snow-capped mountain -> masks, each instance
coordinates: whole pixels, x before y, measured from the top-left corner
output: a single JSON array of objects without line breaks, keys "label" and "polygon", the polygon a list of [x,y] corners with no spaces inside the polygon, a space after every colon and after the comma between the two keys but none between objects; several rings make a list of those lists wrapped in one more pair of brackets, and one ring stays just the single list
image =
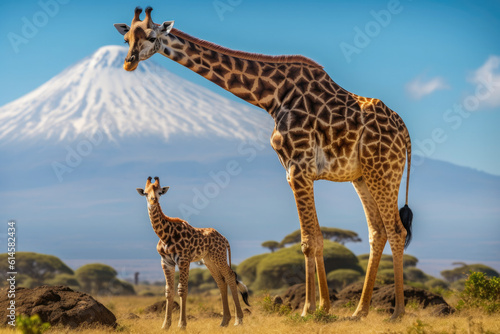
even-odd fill
[{"label": "snow-capped mountain", "polygon": [[128,49],[120,46],[103,46],[93,54],[67,69],[30,93],[0,108],[0,141],[43,139],[72,140],[83,134],[90,136],[99,131],[111,140],[131,136],[159,136],[166,140],[177,134],[185,134],[196,137],[212,136],[243,139],[253,137],[257,129],[269,126],[269,117],[259,109],[229,100],[173,74],[150,60],[141,63],[136,71],[130,72],[123,70],[122,65]]}]

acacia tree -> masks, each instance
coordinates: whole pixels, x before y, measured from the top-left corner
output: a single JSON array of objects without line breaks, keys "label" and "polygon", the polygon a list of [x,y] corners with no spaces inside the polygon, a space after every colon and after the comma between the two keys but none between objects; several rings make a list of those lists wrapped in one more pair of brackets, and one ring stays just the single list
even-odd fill
[{"label": "acacia tree", "polygon": [[[36,286],[43,285],[47,281],[54,278],[57,275],[63,274],[74,275],[73,270],[66,265],[65,263],[55,256],[30,252],[16,252],[16,262],[15,266],[16,270],[31,281],[30,286]],[[2,274],[12,271],[8,269],[8,254],[6,253],[0,255],[0,278],[4,278]]]},{"label": "acacia tree", "polygon": [[[331,240],[339,243],[343,245],[347,242],[360,242],[362,241],[356,232],[337,228],[329,227],[320,227],[322,234],[324,239]],[[283,248],[286,245],[297,243],[301,241],[301,233],[300,229],[291,233],[284,237],[280,244]]]},{"label": "acacia tree", "polygon": [[78,280],[84,291],[88,292],[93,294],[102,293],[103,289],[117,276],[117,272],[110,266],[98,263],[84,265],[77,269],[75,273]]},{"label": "acacia tree", "polygon": [[261,244],[262,247],[270,249],[271,252],[273,252],[281,247],[280,243],[276,241],[266,241]]},{"label": "acacia tree", "polygon": [[490,277],[499,277],[499,273],[491,267],[481,264],[471,264],[467,265],[467,264],[461,262],[457,262],[456,265],[460,265],[460,267],[454,269],[441,271],[441,275],[449,282],[454,282],[462,279],[466,279],[470,271],[477,272],[481,272]]},{"label": "acacia tree", "polygon": [[76,270],[75,274],[80,285],[85,292],[102,295],[128,295],[135,294],[132,284],[118,279],[116,270],[107,265],[98,263],[84,265]]}]

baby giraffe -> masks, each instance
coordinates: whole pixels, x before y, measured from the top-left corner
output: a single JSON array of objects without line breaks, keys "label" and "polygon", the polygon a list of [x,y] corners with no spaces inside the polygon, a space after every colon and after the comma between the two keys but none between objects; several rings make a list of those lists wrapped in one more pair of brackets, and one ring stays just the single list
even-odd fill
[{"label": "baby giraffe", "polygon": [[[178,327],[186,328],[186,301],[188,290],[189,267],[191,262],[202,261],[206,265],[220,290],[223,307],[223,318],[220,326],[227,326],[231,317],[228,302],[227,284],[229,285],[234,301],[236,312],[235,326],[242,324],[243,314],[238,297],[238,289],[245,303],[248,305],[248,289],[243,283],[237,280],[237,275],[231,268],[231,256],[230,245],[226,238],[213,228],[195,228],[182,219],[168,217],[163,213],[159,203],[159,198],[167,192],[169,187],[161,187],[159,178],[155,176],[155,182],[151,183],[151,176],[146,181],[145,189],[137,188],[138,193],[147,198],[149,216],[154,230],[160,239],[157,245],[157,250],[161,257],[161,261],[166,280],[166,311],[165,318],[162,328],[167,330],[170,326],[173,305],[175,264],[179,269],[179,277],[178,293],[180,297],[180,317]],[[230,256],[228,265],[227,252]]]}]

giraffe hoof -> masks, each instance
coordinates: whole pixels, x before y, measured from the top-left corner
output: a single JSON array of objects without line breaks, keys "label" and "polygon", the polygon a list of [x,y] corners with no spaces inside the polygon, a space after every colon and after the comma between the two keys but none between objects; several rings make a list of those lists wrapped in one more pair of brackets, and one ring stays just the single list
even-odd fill
[{"label": "giraffe hoof", "polygon": [[404,313],[404,312],[400,313],[394,313],[390,318],[385,321],[389,322],[398,322],[402,320]]}]

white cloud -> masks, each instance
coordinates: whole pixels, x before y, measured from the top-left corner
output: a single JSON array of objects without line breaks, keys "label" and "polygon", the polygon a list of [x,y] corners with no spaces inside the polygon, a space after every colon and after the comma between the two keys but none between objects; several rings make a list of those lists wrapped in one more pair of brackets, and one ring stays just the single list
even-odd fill
[{"label": "white cloud", "polygon": [[483,65],[473,72],[469,79],[470,82],[476,85],[475,96],[479,99],[481,106],[488,107],[500,107],[500,56],[492,55],[486,61]]},{"label": "white cloud", "polygon": [[406,84],[406,90],[409,95],[414,99],[418,100],[438,90],[449,89],[449,86],[445,83],[444,79],[440,77],[436,77],[426,81],[422,78],[422,74]]}]

